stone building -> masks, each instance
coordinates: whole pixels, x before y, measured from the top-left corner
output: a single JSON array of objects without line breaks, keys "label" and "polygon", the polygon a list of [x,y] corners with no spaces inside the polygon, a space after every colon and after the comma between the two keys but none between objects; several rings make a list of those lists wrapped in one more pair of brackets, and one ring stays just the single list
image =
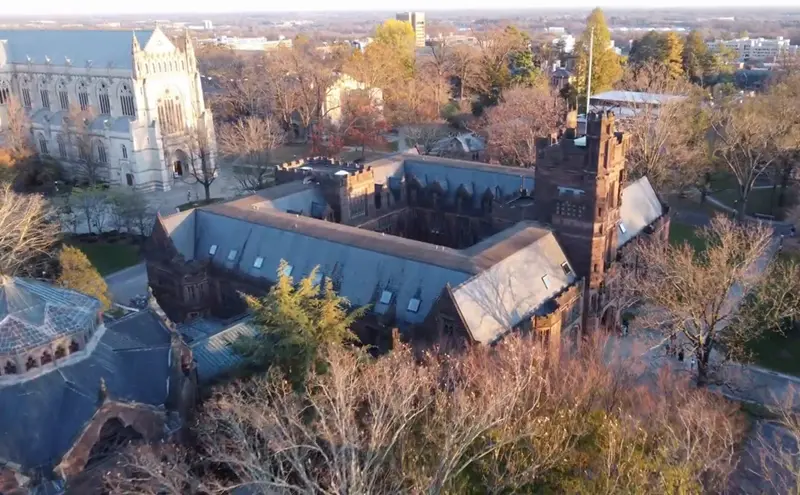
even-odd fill
[{"label": "stone building", "polygon": [[67,172],[77,176],[85,175],[90,166],[106,182],[149,190],[169,190],[176,177],[187,174],[192,161],[197,161],[199,147],[215,149],[212,115],[205,106],[193,46],[188,34],[172,40],[157,28],[149,31],[57,30],[0,30],[0,128],[7,125],[9,101],[15,97],[24,108],[30,121],[31,140],[37,151],[64,164]]},{"label": "stone building", "polygon": [[142,311],[107,325],[101,312],[101,304],[91,297],[34,280],[5,277],[0,282],[0,493],[62,493],[64,486],[86,470],[101,469],[116,447],[130,440],[158,441],[178,432],[195,399],[196,375],[188,346],[151,310]]},{"label": "stone building", "polygon": [[611,288],[620,250],[636,236],[665,238],[668,225],[666,210],[645,178],[625,186],[624,153],[629,137],[615,131],[613,114],[590,115],[589,134],[578,139],[570,128],[559,143],[545,149],[536,170],[409,154],[396,155],[358,166],[322,159],[298,161],[277,168],[277,186],[245,198],[158,218],[147,257],[148,276],[154,293],[172,319],[183,321],[216,316],[226,317],[245,311],[237,292],[262,293],[275,281],[281,260],[288,262],[283,272],[298,281],[318,266],[317,283],[328,277],[338,292],[356,306],[369,306],[369,312],[356,329],[363,342],[384,344],[392,327],[412,338],[436,340],[444,335],[466,336],[472,342],[493,343],[512,330],[578,335],[585,330],[616,327],[619,317]]}]

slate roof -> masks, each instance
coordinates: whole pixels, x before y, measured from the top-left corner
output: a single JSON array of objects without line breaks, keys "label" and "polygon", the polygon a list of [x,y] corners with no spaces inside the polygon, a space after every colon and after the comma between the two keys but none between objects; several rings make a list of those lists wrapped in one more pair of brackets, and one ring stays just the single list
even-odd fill
[{"label": "slate roof", "polygon": [[49,56],[51,65],[66,66],[69,58],[73,67],[84,68],[90,59],[94,68],[107,68],[132,69],[132,41],[134,35],[138,39],[140,46],[144,47],[154,30],[140,30],[131,32],[130,30],[66,30],[22,29],[20,30],[0,30],[0,40],[6,40],[9,53],[8,60],[13,63],[28,64],[28,56],[33,64],[44,64]]},{"label": "slate roof", "polygon": [[105,381],[110,398],[153,405],[163,405],[167,394],[168,358],[170,341],[168,332],[151,312],[143,311],[127,317],[108,327],[92,353],[83,360],[72,363],[66,362],[61,366],[30,380],[19,383],[0,385],[0,459],[19,464],[27,471],[40,469],[48,473],[71,446],[78,435],[97,410],[100,379]]},{"label": "slate roof", "polygon": [[[452,289],[453,298],[472,338],[481,343],[492,343],[525,319],[535,314],[540,307],[565,288],[574,283],[577,279],[552,231],[532,224],[525,224],[523,246],[509,254],[493,266]],[[561,264],[566,264],[570,271],[565,271]]]},{"label": "slate roof", "polygon": [[613,103],[625,105],[634,104],[645,104],[658,105],[687,98],[686,96],[680,95],[627,91],[622,91],[613,90],[591,96],[591,104]]},{"label": "slate roof", "polygon": [[98,312],[101,308],[100,302],[95,299],[77,292],[33,280],[14,277],[5,277],[0,280],[0,355],[17,353],[43,345],[61,337],[87,331],[94,327]]},{"label": "slate roof", "polygon": [[657,195],[646,177],[643,177],[623,188],[622,200],[620,208],[620,231],[618,237],[618,247],[623,245],[636,236],[650,224],[663,214],[663,207]]},{"label": "slate roof", "polygon": [[254,337],[258,332],[257,328],[251,324],[250,320],[246,319],[202,340],[193,343],[191,347],[196,364],[199,378],[201,382],[208,382],[223,373],[233,368],[241,361],[241,357],[233,351],[232,344],[242,336]]}]

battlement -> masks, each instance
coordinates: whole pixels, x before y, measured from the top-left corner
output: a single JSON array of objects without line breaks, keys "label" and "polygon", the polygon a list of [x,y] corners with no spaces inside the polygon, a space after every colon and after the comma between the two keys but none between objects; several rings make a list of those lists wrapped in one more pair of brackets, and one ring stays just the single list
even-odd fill
[{"label": "battlement", "polygon": [[[313,156],[276,165],[275,177],[278,184],[299,180],[303,180],[307,177],[313,177],[320,181],[335,181],[343,185],[360,183],[366,180],[366,176],[361,175],[365,169],[363,165],[322,156]],[[355,180],[350,177],[357,177]]]}]

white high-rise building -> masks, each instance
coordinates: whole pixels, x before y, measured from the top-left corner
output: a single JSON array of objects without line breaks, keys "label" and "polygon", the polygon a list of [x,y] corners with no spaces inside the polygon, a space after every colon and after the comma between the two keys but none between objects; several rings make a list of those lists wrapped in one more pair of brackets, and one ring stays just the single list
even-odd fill
[{"label": "white high-rise building", "polygon": [[[200,145],[213,162],[215,145],[212,114],[205,106],[193,46],[188,34],[172,39],[157,28],[149,31],[8,30],[0,32],[0,127],[6,125],[8,102],[15,96],[29,116],[31,137],[37,151],[61,162],[68,173],[80,174],[80,161],[100,164],[101,177],[111,184],[133,186],[146,190],[169,190],[176,179],[188,173],[191,157],[197,157]],[[76,141],[77,129],[67,123],[69,113],[89,116],[88,131],[82,131],[80,139],[92,141],[82,145]],[[209,163],[206,170],[213,170],[213,163]]]},{"label": "white high-rise building", "polygon": [[213,24],[211,20],[204,20],[203,23],[203,28],[206,30],[212,30],[213,28]]},{"label": "white high-rise building", "polygon": [[425,47],[426,38],[425,15],[423,12],[403,12],[396,14],[396,20],[398,20],[410,23],[415,33],[415,43],[416,47]]},{"label": "white high-rise building", "polygon": [[781,37],[775,39],[755,38],[742,38],[730,40],[716,40],[706,43],[711,51],[718,52],[723,46],[735,51],[740,61],[757,60],[768,60],[773,59],[781,54],[796,52],[797,48],[791,46],[790,40]]}]

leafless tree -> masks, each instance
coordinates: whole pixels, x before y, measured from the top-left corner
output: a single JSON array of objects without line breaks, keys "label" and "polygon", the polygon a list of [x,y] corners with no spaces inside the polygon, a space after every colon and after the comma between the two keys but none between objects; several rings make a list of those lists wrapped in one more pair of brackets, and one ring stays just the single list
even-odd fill
[{"label": "leafless tree", "polygon": [[103,232],[106,224],[109,207],[109,195],[107,191],[97,186],[88,186],[74,189],[67,200],[67,206],[71,212],[75,215],[75,221],[79,224],[85,222],[89,234]]},{"label": "leafless tree", "polygon": [[449,135],[448,127],[442,123],[435,123],[431,124],[427,124],[411,125],[404,127],[404,131],[412,146],[416,146],[420,153],[425,154],[431,153],[434,149],[435,145],[445,138]]},{"label": "leafless tree", "polygon": [[733,352],[733,347],[757,336],[761,326],[744,328],[745,335],[737,335],[730,327],[735,327],[742,298],[767,282],[763,265],[768,264],[770,243],[772,239],[771,229],[760,224],[738,224],[722,216],[714,218],[709,226],[700,231],[699,236],[707,245],[703,252],[698,253],[688,244],[675,246],[658,243],[641,243],[636,246],[636,258],[640,268],[636,286],[644,305],[635,321],[637,328],[653,329],[664,336],[664,342],[675,340],[687,349],[687,354],[696,358],[698,384],[703,385],[708,382],[711,365],[719,363],[723,356],[720,346],[727,346],[727,352]]},{"label": "leafless tree", "polygon": [[74,164],[75,169],[75,175],[87,181],[90,186],[98,184],[105,176],[104,172],[107,168],[107,163],[101,163],[99,153],[95,153],[93,142],[93,135],[91,127],[95,119],[95,115],[91,109],[83,110],[78,106],[73,104],[63,118],[64,133],[66,137],[67,159],[70,163],[67,167]]},{"label": "leafless tree", "polygon": [[786,153],[795,149],[798,142],[798,118],[795,99],[791,98],[787,87],[779,84],[771,89],[769,93],[750,97],[730,97],[716,104],[710,114],[711,140],[711,150],[721,167],[736,179],[739,193],[738,212],[740,218],[744,218],[749,197],[757,180],[768,172]]},{"label": "leafless tree", "polygon": [[121,190],[112,190],[108,195],[108,200],[110,204],[110,211],[117,229],[126,231],[130,233],[136,233],[144,238],[150,235],[155,221],[155,214],[147,200],[141,192],[136,190]]},{"label": "leafless tree", "polygon": [[566,107],[563,100],[554,91],[538,88],[516,87],[505,91],[498,105],[487,110],[483,125],[483,132],[488,136],[487,147],[488,153],[506,165],[530,166],[535,163],[539,149],[550,134],[556,131],[566,115]]},{"label": "leafless tree", "polygon": [[2,185],[0,189],[0,274],[7,276],[23,274],[37,277],[41,275],[38,261],[50,256],[53,245],[60,232],[60,226],[55,220],[47,202],[42,196],[31,194],[18,194],[13,192],[10,185]]},{"label": "leafless tree", "polygon": [[240,188],[244,191],[260,190],[267,186],[272,176],[273,168],[271,161],[272,151],[284,143],[286,139],[286,133],[277,120],[272,118],[247,117],[237,122],[221,126],[218,138],[220,151],[231,160],[237,162],[235,176]]},{"label": "leafless tree", "polygon": [[632,134],[633,139],[627,155],[628,177],[633,180],[646,175],[652,185],[661,193],[680,193],[697,184],[711,165],[708,153],[706,117],[701,95],[697,94],[688,81],[672,78],[663,65],[648,64],[630,70],[621,84],[627,90],[663,95],[672,95],[686,98],[661,101],[646,100],[632,104],[634,114],[621,116],[619,128]]},{"label": "leafless tree", "polygon": [[7,113],[6,120],[0,130],[0,141],[9,151],[14,160],[18,160],[31,154],[31,143],[29,125],[27,117],[24,110],[16,97],[12,95],[8,100],[6,109]]},{"label": "leafless tree", "polygon": [[770,488],[769,493],[796,494],[800,493],[800,416],[797,412],[797,390],[790,389],[787,396],[777,409],[778,417],[776,421],[761,421],[753,426],[755,440],[747,452],[756,462],[749,470],[761,479],[766,487]]},{"label": "leafless tree", "polygon": [[217,178],[219,174],[219,165],[216,147],[213,137],[213,130],[207,130],[203,124],[188,130],[187,135],[187,170],[188,174],[187,179],[190,183],[195,183],[199,184],[203,187],[205,200],[210,202],[211,198],[211,186]]}]

